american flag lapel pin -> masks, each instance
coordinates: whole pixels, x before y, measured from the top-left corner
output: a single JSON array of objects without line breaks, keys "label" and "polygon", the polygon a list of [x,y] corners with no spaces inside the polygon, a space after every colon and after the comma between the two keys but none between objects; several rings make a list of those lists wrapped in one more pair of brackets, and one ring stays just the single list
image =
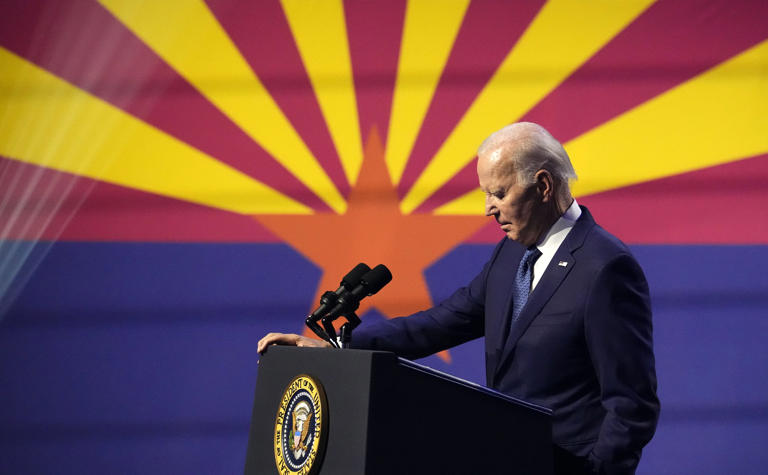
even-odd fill
[{"label": "american flag lapel pin", "polygon": [[560,261],[559,260],[558,265],[562,267],[565,267],[569,264],[565,261]]}]

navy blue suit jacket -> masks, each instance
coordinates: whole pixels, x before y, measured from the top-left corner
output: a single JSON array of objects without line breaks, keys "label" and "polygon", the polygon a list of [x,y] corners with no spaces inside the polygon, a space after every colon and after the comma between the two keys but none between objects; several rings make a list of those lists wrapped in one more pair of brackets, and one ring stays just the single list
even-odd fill
[{"label": "navy blue suit jacket", "polygon": [[515,323],[511,325],[513,280],[524,250],[523,246],[506,238],[499,243],[480,274],[450,297],[433,308],[413,315],[361,326],[353,337],[352,347],[389,350],[407,358],[419,358],[482,336],[485,340],[487,385],[499,391],[553,409],[553,442],[572,454],[587,459],[595,472],[613,474],[633,474],[642,449],[654,433],[659,412],[652,341],[651,312],[648,285],[640,267],[625,245],[596,224],[588,210],[582,206],[582,214],[554,256]]}]

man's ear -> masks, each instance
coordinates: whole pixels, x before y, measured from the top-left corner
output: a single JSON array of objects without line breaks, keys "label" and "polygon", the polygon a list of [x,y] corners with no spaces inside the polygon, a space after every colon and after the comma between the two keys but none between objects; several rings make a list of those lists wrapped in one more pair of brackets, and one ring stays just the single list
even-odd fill
[{"label": "man's ear", "polygon": [[548,202],[554,199],[554,180],[550,172],[544,169],[537,171],[534,177],[536,187],[542,202]]}]

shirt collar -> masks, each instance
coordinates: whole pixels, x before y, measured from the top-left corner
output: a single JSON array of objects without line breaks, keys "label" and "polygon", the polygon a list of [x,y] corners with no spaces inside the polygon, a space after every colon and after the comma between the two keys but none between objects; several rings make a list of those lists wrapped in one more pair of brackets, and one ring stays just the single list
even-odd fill
[{"label": "shirt collar", "polygon": [[574,199],[569,207],[553,225],[536,246],[543,254],[553,255],[565,239],[570,230],[575,224],[582,213],[581,209],[575,199]]}]

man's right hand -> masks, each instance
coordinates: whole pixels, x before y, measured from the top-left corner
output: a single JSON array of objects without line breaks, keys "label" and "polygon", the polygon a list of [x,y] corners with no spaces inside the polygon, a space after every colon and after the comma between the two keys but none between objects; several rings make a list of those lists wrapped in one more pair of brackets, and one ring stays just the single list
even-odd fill
[{"label": "man's right hand", "polygon": [[263,354],[270,345],[283,345],[303,347],[317,347],[328,348],[332,347],[329,343],[321,340],[310,338],[295,334],[269,333],[258,342],[257,350],[259,354]]}]

